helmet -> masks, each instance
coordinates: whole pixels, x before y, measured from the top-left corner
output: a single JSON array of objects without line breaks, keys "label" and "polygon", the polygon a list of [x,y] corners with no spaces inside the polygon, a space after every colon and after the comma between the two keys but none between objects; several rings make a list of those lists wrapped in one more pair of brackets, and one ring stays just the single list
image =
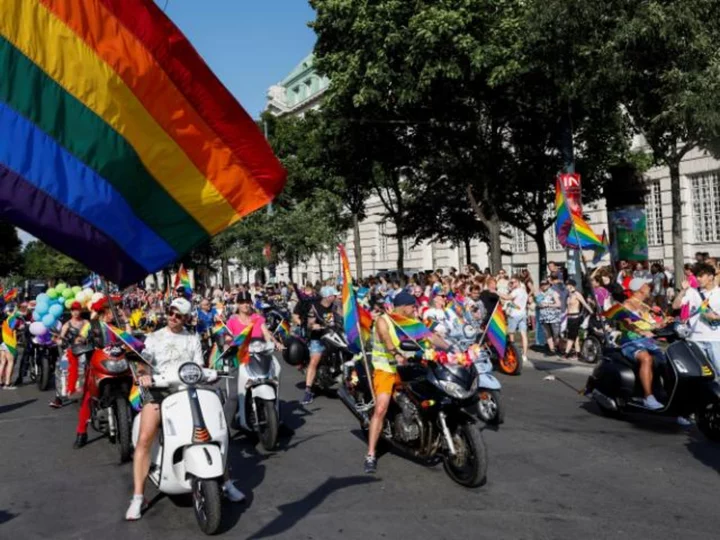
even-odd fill
[{"label": "helmet", "polygon": [[286,348],[283,352],[283,357],[288,364],[292,366],[307,365],[309,362],[309,349],[305,342],[298,338],[291,335],[286,342]]}]

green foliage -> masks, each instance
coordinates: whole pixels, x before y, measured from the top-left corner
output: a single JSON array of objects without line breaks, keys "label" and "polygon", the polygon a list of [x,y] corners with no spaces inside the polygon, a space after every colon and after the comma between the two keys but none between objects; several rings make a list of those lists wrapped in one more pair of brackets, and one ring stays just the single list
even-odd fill
[{"label": "green foliage", "polygon": [[52,248],[40,241],[36,240],[31,242],[26,245],[22,253],[24,260],[24,274],[26,278],[31,279],[60,280],[80,280],[85,277],[91,272],[82,264]]},{"label": "green foliage", "polygon": [[22,271],[22,265],[21,242],[18,236],[16,228],[11,224],[4,221],[0,221],[0,253],[2,253],[2,258],[0,258],[0,277],[4,278]]}]

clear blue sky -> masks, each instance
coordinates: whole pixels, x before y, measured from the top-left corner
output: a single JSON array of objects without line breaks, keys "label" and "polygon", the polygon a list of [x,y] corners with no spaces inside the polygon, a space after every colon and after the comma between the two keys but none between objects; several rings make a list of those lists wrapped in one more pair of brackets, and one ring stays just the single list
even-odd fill
[{"label": "clear blue sky", "polygon": [[[257,117],[264,108],[266,92],[269,86],[282,80],[312,49],[315,43],[315,34],[306,24],[314,18],[314,12],[305,0],[168,0],[166,13],[188,38],[218,77],[239,101],[251,116]],[[161,9],[167,0],[156,0]]]}]

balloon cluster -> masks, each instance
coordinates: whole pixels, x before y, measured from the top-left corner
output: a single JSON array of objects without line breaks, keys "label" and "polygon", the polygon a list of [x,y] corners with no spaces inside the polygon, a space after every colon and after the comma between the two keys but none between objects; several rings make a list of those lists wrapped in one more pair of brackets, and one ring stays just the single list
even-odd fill
[{"label": "balloon cluster", "polygon": [[62,315],[65,309],[69,309],[74,302],[78,302],[84,307],[89,307],[93,300],[95,292],[89,288],[83,289],[77,286],[70,287],[64,283],[59,283],[56,287],[48,289],[45,293],[42,293],[37,296],[35,309],[33,313],[33,322],[30,326],[30,332],[35,336],[41,336],[46,334],[52,329],[57,329],[59,319]]}]

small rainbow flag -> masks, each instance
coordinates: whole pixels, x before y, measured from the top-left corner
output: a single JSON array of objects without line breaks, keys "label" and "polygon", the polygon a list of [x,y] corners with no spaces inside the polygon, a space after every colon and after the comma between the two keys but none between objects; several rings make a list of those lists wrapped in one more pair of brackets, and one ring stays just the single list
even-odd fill
[{"label": "small rainbow flag", "polygon": [[390,318],[399,330],[412,340],[419,341],[428,338],[432,333],[430,329],[418,319],[405,317],[396,313],[390,313]]},{"label": "small rainbow flag", "polygon": [[603,316],[609,321],[617,322],[625,320],[629,320],[631,322],[635,322],[641,320],[641,318],[621,304],[620,303],[616,303],[603,313]]},{"label": "small rainbow flag", "polygon": [[604,252],[607,248],[607,241],[597,236],[590,226],[580,214],[571,211],[559,178],[556,184],[556,197],[555,206],[557,215],[556,222],[556,233],[559,241],[563,247],[569,248],[592,249]]},{"label": "small rainbow flag", "polygon": [[186,269],[185,270],[184,265],[181,265],[175,278],[175,282],[174,287],[176,291],[181,285],[184,288],[186,295],[191,295],[193,290],[191,284],[189,276]]},{"label": "small rainbow flag", "polygon": [[142,409],[143,402],[142,397],[141,391],[138,385],[134,383],[129,394],[128,399],[133,409],[138,412]]},{"label": "small rainbow flag", "polygon": [[282,339],[289,337],[291,332],[291,328],[287,320],[283,319],[276,329],[276,333],[281,336]]},{"label": "small rainbow flag", "polygon": [[14,301],[17,297],[18,293],[18,289],[17,288],[13,288],[8,291],[8,292],[4,294],[4,301],[7,303]]},{"label": "small rainbow flag", "polygon": [[220,321],[216,321],[212,329],[212,334],[215,335],[221,335],[224,333],[228,332],[228,330],[224,323]]},{"label": "small rainbow flag", "polygon": [[[138,352],[144,349],[144,343],[127,332],[107,323],[102,323],[103,327],[108,331],[115,336],[121,341],[128,346]],[[107,341],[106,340],[106,344],[112,341],[113,340]]]},{"label": "small rainbow flag", "polygon": [[352,279],[349,261],[343,245],[338,245],[342,267],[342,279],[343,281],[341,294],[343,313],[344,328],[350,351],[356,354],[362,352],[362,340],[360,332],[360,319],[359,310],[352,284]]},{"label": "small rainbow flag", "polygon": [[210,369],[219,370],[222,366],[222,352],[217,344],[213,344],[209,357],[209,365]]},{"label": "small rainbow flag", "polygon": [[237,346],[236,358],[240,364],[245,364],[249,363],[249,352],[250,338],[253,326],[251,323],[245,327],[232,341],[232,346]]},{"label": "small rainbow flag", "polygon": [[488,339],[497,352],[500,358],[504,358],[507,340],[507,325],[506,318],[500,303],[498,303],[488,324],[487,331],[487,335]]},{"label": "small rainbow flag", "polygon": [[11,320],[14,314],[7,319],[2,323],[2,336],[3,342],[7,348],[10,353],[15,357],[17,353],[17,337],[15,329],[14,330],[15,323]]}]

